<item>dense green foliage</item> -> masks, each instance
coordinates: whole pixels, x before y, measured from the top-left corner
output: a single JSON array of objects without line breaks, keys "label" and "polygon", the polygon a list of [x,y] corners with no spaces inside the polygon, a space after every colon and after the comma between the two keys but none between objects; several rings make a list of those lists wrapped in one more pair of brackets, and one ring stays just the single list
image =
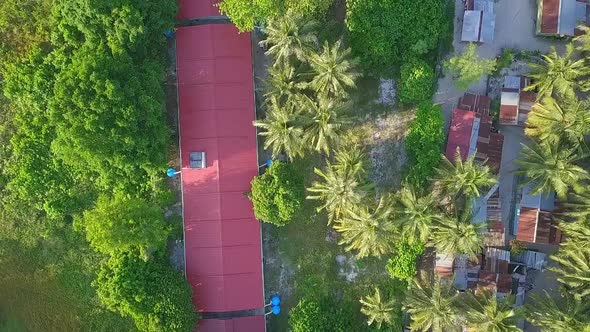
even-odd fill
[{"label": "dense green foliage", "polygon": [[428,104],[422,104],[418,109],[416,113],[416,119],[411,123],[409,133],[405,141],[406,150],[410,161],[410,171],[407,179],[418,187],[423,187],[427,181],[434,173],[435,167],[440,163],[442,146],[445,139],[443,128],[443,121],[441,107]]},{"label": "dense green foliage", "polygon": [[182,274],[171,269],[166,263],[157,260],[166,260],[166,257],[156,257],[154,262],[145,262],[132,252],[113,256],[103,263],[94,285],[103,304],[112,310],[133,318],[138,329],[142,331],[191,331],[196,321],[196,317],[192,303],[190,286],[186,283]]},{"label": "dense green foliage", "polygon": [[417,272],[416,265],[420,256],[424,253],[425,247],[423,243],[417,242],[412,243],[406,240],[402,240],[396,244],[394,253],[392,258],[389,259],[386,268],[392,278],[396,278],[402,280],[410,280],[414,278]]},{"label": "dense green foliage", "polygon": [[305,198],[303,178],[296,170],[292,164],[283,162],[274,161],[264,174],[256,177],[252,180],[252,188],[249,196],[253,203],[255,215],[257,219],[280,226],[284,225],[290,222],[294,215],[298,213]]},{"label": "dense green foliage", "polygon": [[441,36],[449,27],[444,18],[444,11],[445,1],[439,0],[414,1],[410,0],[390,0],[378,1],[348,0],[347,5],[347,13],[346,22],[350,35],[353,53],[359,56],[363,64],[373,73],[388,76],[398,70],[405,61],[416,58],[437,50]]},{"label": "dense green foliage", "polygon": [[480,80],[483,75],[487,75],[493,73],[496,67],[496,59],[486,60],[488,59],[480,59],[476,52],[477,48],[476,44],[470,43],[462,54],[456,56],[448,60],[444,65],[446,71],[452,75],[455,80],[455,85],[462,90],[467,90],[470,85]]},{"label": "dense green foliage", "polygon": [[[130,330],[129,321],[102,309],[101,303],[123,315],[131,317],[140,330],[191,330],[195,320],[189,286],[162,256],[171,231],[164,221],[161,205],[170,194],[163,185],[170,134],[165,120],[164,81],[167,64],[164,31],[173,27],[177,6],[176,1],[65,0],[41,1],[10,1],[0,3],[0,53],[3,96],[0,100],[0,119],[4,120],[0,137],[0,168],[2,260],[25,256],[35,270],[26,272],[32,275],[44,275],[74,300],[63,305],[74,307],[78,327],[51,325],[56,330],[90,330],[105,331]],[[97,276],[98,294],[91,286],[91,280]],[[144,303],[148,310],[131,305],[132,301]],[[84,234],[75,232],[72,219]],[[97,273],[100,261],[111,262],[102,264],[102,273]]]},{"label": "dense green foliage", "polygon": [[433,67],[424,61],[418,59],[414,59],[405,63],[401,67],[401,72],[400,83],[398,91],[399,101],[403,104],[408,105],[421,103],[430,100],[434,92],[435,83],[436,79]]},{"label": "dense green foliage", "polygon": [[151,251],[161,251],[165,249],[169,231],[164,219],[163,211],[157,206],[152,205],[140,199],[124,199],[117,197],[111,199],[107,197],[100,197],[95,208],[84,212],[83,217],[77,219],[75,225],[85,231],[86,237],[93,249],[105,254],[113,255],[123,252],[131,252],[138,251],[146,260]]},{"label": "dense green foliage", "polygon": [[349,306],[339,305],[329,298],[322,298],[318,299],[310,298],[302,298],[299,302],[290,312],[289,317],[289,325],[292,332],[306,332],[310,331],[325,332],[347,332],[354,328],[354,316]]},{"label": "dense green foliage", "polygon": [[252,1],[248,0],[223,0],[219,5],[221,13],[227,15],[240,31],[249,31],[254,29],[255,25],[262,23],[272,19],[279,19],[291,9],[291,13],[307,16],[314,16],[319,17],[326,13],[332,3],[333,0],[256,0]]}]

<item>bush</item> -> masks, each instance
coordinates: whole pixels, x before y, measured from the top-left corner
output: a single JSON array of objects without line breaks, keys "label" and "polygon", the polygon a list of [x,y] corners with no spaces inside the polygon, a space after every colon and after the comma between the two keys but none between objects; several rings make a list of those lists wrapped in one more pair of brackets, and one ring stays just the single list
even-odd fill
[{"label": "bush", "polygon": [[274,161],[265,173],[254,178],[252,182],[252,189],[249,196],[253,203],[255,215],[257,219],[280,226],[286,225],[300,210],[305,198],[303,177],[297,173],[292,164],[289,163]]},{"label": "bush", "polygon": [[355,315],[352,311],[353,305],[349,303],[336,302],[328,298],[315,299],[311,298],[304,298],[290,311],[289,318],[289,325],[292,332],[341,332],[356,331]]},{"label": "bush", "polygon": [[416,274],[416,266],[418,258],[423,254],[425,248],[423,243],[417,242],[413,243],[403,240],[397,244],[394,256],[388,260],[387,269],[391,277],[397,279],[410,281]]},{"label": "bush", "polygon": [[97,290],[98,297],[107,308],[122,315],[131,317],[140,331],[192,331],[196,323],[197,317],[192,301],[191,289],[184,279],[183,275],[171,268],[164,257],[156,257],[154,261],[146,262],[132,253],[123,253],[112,256],[104,262],[93,285]]},{"label": "bush", "polygon": [[159,251],[165,248],[170,231],[164,220],[164,214],[160,208],[140,199],[129,199],[100,197],[95,208],[84,212],[83,217],[75,219],[75,226],[79,229],[84,229],[88,240],[92,248],[104,254],[113,254],[119,251],[138,251],[146,260],[150,250]]},{"label": "bush", "polygon": [[397,71],[402,64],[404,59],[411,59],[428,53],[437,49],[441,37],[450,26],[444,16],[444,0],[425,0],[421,1],[409,0],[386,0],[378,1],[356,0],[348,0],[346,23],[350,34],[352,50],[374,74],[391,76],[393,71]]},{"label": "bush", "polygon": [[480,80],[483,75],[487,75],[493,73],[496,67],[496,59],[486,60],[488,59],[480,59],[476,52],[477,48],[476,44],[470,43],[462,54],[453,57],[444,63],[444,67],[447,72],[453,75],[456,87],[462,90],[468,89],[470,85]]},{"label": "bush", "polygon": [[443,127],[444,124],[440,106],[436,106],[429,103],[425,103],[420,106],[417,111],[416,118],[410,125],[410,131],[405,141],[406,150],[411,163],[408,181],[418,188],[424,187],[429,177],[433,175],[435,167],[437,167],[441,158],[441,149],[445,139]]},{"label": "bush", "polygon": [[402,104],[416,104],[427,101],[430,101],[434,92],[435,78],[434,68],[424,61],[418,59],[414,59],[402,65],[401,70],[401,75],[399,89],[399,99]]}]

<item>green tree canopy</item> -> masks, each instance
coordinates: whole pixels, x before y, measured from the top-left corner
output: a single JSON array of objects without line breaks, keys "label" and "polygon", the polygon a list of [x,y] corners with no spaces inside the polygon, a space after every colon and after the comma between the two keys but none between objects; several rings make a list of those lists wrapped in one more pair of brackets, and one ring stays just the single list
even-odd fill
[{"label": "green tree canopy", "polygon": [[396,243],[393,256],[389,259],[386,268],[392,278],[398,278],[396,279],[411,281],[416,275],[417,270],[416,266],[420,257],[424,254],[425,247],[423,243],[417,241],[411,242],[406,239],[404,239]]},{"label": "green tree canopy", "polygon": [[576,164],[585,154],[581,153],[577,150],[560,144],[540,143],[534,142],[529,145],[523,145],[520,159],[515,162],[519,168],[517,174],[526,176],[526,183],[533,183],[532,194],[544,193],[547,194],[555,191],[559,197],[565,198],[570,188],[572,188],[577,192],[583,192],[583,181],[589,179],[590,176],[586,170]]},{"label": "green tree canopy", "polygon": [[146,260],[151,251],[160,251],[166,248],[166,242],[170,232],[164,220],[164,214],[160,208],[141,199],[126,199],[119,197],[111,198],[103,196],[98,199],[95,209],[87,210],[81,217],[76,219],[76,226],[85,231],[86,237],[92,247],[99,252],[112,255],[118,252],[125,252],[138,251]]},{"label": "green tree canopy", "polygon": [[554,92],[560,95],[570,95],[574,93],[574,89],[579,86],[579,79],[590,72],[589,71],[583,59],[574,59],[574,46],[569,43],[563,56],[559,55],[553,46],[550,52],[542,57],[543,61],[539,64],[530,62],[529,67],[531,72],[528,76],[532,78],[533,83],[524,89],[531,91],[538,90],[539,94],[538,97],[552,96]]},{"label": "green tree canopy", "polygon": [[433,242],[435,246],[440,252],[448,254],[465,254],[472,258],[474,258],[481,254],[483,245],[483,235],[482,231],[486,227],[485,223],[475,224],[471,222],[472,217],[471,212],[467,211],[455,217],[448,216],[441,218],[435,226],[433,237]]},{"label": "green tree canopy", "polygon": [[147,262],[132,253],[119,253],[112,256],[102,264],[97,278],[93,283],[102,302],[108,309],[133,318],[137,327],[141,331],[179,331],[187,332],[192,331],[196,323],[197,317],[192,302],[191,288],[180,273],[171,269],[165,257],[155,257],[155,260]]},{"label": "green tree canopy", "polygon": [[320,53],[310,53],[309,62],[313,77],[308,86],[321,95],[330,98],[335,98],[337,97],[344,98],[348,96],[347,89],[356,87],[356,80],[360,75],[356,68],[359,60],[351,58],[350,54],[351,52],[349,48],[344,49],[339,40],[331,46],[326,40]]},{"label": "green tree canopy", "polygon": [[554,255],[550,257],[558,263],[560,266],[551,268],[557,274],[557,278],[563,285],[565,289],[576,297],[590,299],[590,248],[586,247],[573,246],[562,248]]},{"label": "green tree canopy", "polygon": [[278,161],[274,161],[264,174],[256,177],[252,180],[252,187],[250,197],[253,203],[255,215],[257,219],[280,226],[284,225],[290,222],[295,215],[299,212],[305,198],[305,189],[302,176],[297,171],[292,164]]},{"label": "green tree canopy", "polygon": [[431,194],[427,194],[421,198],[413,187],[406,185],[397,193],[396,200],[394,207],[394,221],[400,229],[403,236],[410,242],[425,242],[428,240],[432,226],[439,217],[435,207],[436,203],[434,198]]},{"label": "green tree canopy", "polygon": [[292,14],[310,17],[321,17],[325,14],[332,4],[333,0],[256,0],[252,1],[248,0],[222,0],[219,5],[221,13],[228,16],[241,32],[253,30],[256,24],[262,23],[276,19],[283,19],[289,16],[285,13],[290,10]]},{"label": "green tree canopy", "polygon": [[526,313],[526,318],[534,325],[540,327],[545,331],[550,332],[560,332],[564,331],[579,332],[590,332],[590,306],[587,300],[576,298],[573,293],[566,291],[561,293],[561,296],[550,296],[546,291],[541,296],[533,295],[532,302],[525,305]]},{"label": "green tree canopy", "polygon": [[465,313],[465,323],[469,328],[470,331],[477,332],[519,332],[523,331],[518,327],[518,320],[522,317],[522,312],[518,308],[514,308],[514,295],[502,300],[498,300],[496,292],[488,289],[476,290],[476,293],[469,291],[459,298],[458,305]]},{"label": "green tree canopy", "polygon": [[452,288],[451,283],[441,283],[440,279],[431,280],[415,278],[411,285],[404,304],[404,309],[409,313],[411,321],[410,324],[412,331],[420,331],[424,332],[432,330],[434,332],[444,332],[457,330],[458,321],[455,303],[458,295]]},{"label": "green tree canopy", "polygon": [[449,25],[444,17],[444,8],[445,2],[440,0],[427,0],[423,1],[401,0],[368,1],[362,0],[350,0],[346,2],[347,6],[346,24],[350,33],[351,45],[354,54],[360,58],[363,65],[367,67],[375,74],[390,75],[394,70],[398,70],[405,60],[415,58],[437,49],[441,34],[446,33]]},{"label": "green tree canopy", "polygon": [[353,306],[334,303],[331,299],[323,297],[318,298],[314,297],[306,296],[298,302],[296,306],[290,310],[289,317],[289,326],[292,332],[307,332],[311,331],[318,332],[342,332],[355,331],[357,327],[354,321],[354,314],[351,310]]},{"label": "green tree canopy", "polygon": [[481,76],[490,74],[495,70],[496,64],[496,59],[486,60],[488,59],[480,59],[476,52],[477,48],[476,44],[470,43],[464,51],[464,52],[448,60],[444,65],[446,71],[451,74],[455,80],[456,87],[462,90],[467,90],[470,85],[480,80]]},{"label": "green tree canopy", "polygon": [[446,193],[453,197],[460,197],[464,196],[468,198],[477,198],[487,193],[481,190],[487,190],[497,182],[488,166],[475,160],[475,155],[470,156],[464,161],[463,161],[458,147],[457,149],[454,162],[452,162],[443,156],[441,165],[437,170],[437,175],[435,179],[436,183]]},{"label": "green tree canopy", "polygon": [[380,257],[381,255],[389,253],[392,249],[392,242],[395,232],[392,215],[392,210],[388,197],[382,196],[374,207],[366,208],[366,204],[349,206],[343,217],[337,221],[333,228],[340,233],[342,237],[338,244],[346,244],[345,251],[357,250],[356,256],[359,258],[370,256]]},{"label": "green tree canopy", "polygon": [[383,298],[379,289],[375,287],[375,291],[373,295],[369,295],[360,299],[360,303],[362,304],[361,311],[363,314],[367,316],[367,324],[371,326],[374,322],[376,326],[379,330],[383,324],[390,325],[394,324],[394,316],[396,308],[395,303],[395,299],[391,299],[387,300]]}]

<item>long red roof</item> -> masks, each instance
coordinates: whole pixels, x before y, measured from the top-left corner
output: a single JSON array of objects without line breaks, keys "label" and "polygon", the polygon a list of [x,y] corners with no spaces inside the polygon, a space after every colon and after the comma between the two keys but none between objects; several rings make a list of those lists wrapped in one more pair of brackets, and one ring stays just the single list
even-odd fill
[{"label": "long red roof", "polygon": [[230,319],[226,320],[216,319],[205,319],[200,322],[199,332],[205,331],[224,332],[247,332],[264,331],[265,327],[265,316],[251,316],[249,317],[243,317]]},{"label": "long red roof", "polygon": [[[254,217],[251,203],[244,193],[250,191],[250,182],[258,172],[256,134],[252,122],[255,117],[251,46],[249,33],[240,34],[232,24],[190,26],[178,29],[176,33],[180,136],[185,244],[186,273],[194,293],[194,302],[200,312],[218,312],[244,310],[264,307],[260,224]],[[190,169],[189,152],[205,152],[207,168],[202,169]]]},{"label": "long red roof", "polygon": [[452,114],[451,124],[449,130],[447,146],[445,155],[450,161],[454,162],[457,148],[459,148],[461,156],[463,160],[467,159],[470,146],[470,140],[473,128],[476,113],[469,111],[459,109],[455,109]]},{"label": "long red roof", "polygon": [[218,9],[217,4],[221,0],[178,0],[179,5],[180,9],[178,15],[178,19],[184,19],[199,18],[211,16],[216,16],[220,15]]}]

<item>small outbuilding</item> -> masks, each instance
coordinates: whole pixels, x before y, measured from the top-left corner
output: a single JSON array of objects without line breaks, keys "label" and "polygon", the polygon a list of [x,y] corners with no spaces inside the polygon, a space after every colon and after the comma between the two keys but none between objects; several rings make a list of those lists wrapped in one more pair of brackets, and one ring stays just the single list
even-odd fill
[{"label": "small outbuilding", "polygon": [[586,0],[538,0],[538,10],[536,31],[538,35],[547,36],[574,36],[580,34],[580,30],[576,28],[580,25],[588,25],[588,5]]},{"label": "small outbuilding", "polygon": [[501,98],[499,116],[499,120],[500,124],[509,125],[524,125],[524,124],[528,118],[528,114],[531,110],[537,98],[537,93],[530,91],[524,91],[524,88],[531,84],[529,77],[519,76],[505,76],[501,94]]},{"label": "small outbuilding", "polygon": [[555,208],[555,194],[532,194],[533,183],[529,183],[522,188],[521,200],[517,209],[516,228],[516,239],[524,242],[544,244],[560,244],[563,235],[557,227],[553,216],[553,212]]},{"label": "small outbuilding", "polygon": [[467,0],[464,15],[461,40],[465,42],[469,42],[486,43],[493,42],[495,31],[495,9],[493,0]]}]

